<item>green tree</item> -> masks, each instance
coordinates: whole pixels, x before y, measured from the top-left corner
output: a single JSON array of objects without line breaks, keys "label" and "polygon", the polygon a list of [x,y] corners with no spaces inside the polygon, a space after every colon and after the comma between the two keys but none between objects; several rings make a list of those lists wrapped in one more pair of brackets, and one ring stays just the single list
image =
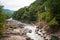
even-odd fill
[{"label": "green tree", "polygon": [[3,29],[5,26],[5,16],[2,11],[3,11],[3,6],[0,6],[0,38],[3,33]]}]

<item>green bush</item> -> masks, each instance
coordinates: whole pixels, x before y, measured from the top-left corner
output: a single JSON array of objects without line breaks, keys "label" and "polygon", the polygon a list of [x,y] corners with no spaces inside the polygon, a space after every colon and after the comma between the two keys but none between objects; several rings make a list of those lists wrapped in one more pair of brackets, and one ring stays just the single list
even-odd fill
[{"label": "green bush", "polygon": [[57,23],[56,18],[54,18],[47,24],[49,25],[51,29],[55,30],[57,28],[58,22]]}]

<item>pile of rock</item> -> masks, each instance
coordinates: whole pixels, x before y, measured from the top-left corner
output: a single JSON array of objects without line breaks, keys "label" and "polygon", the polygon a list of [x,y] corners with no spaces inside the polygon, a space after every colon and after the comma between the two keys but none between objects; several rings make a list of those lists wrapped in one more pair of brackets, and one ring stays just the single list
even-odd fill
[{"label": "pile of rock", "polygon": [[42,28],[36,27],[36,31],[35,29],[36,34],[41,35],[39,36],[44,37],[45,40],[50,40],[51,39],[51,35],[50,34],[46,34],[48,33]]}]

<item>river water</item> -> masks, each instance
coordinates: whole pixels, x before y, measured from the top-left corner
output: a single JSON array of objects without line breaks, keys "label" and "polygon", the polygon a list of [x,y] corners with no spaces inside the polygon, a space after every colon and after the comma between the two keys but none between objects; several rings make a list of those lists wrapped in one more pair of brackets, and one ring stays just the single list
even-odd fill
[{"label": "river water", "polygon": [[36,34],[35,30],[36,28],[36,27],[32,25],[26,25],[25,27],[32,30],[32,33],[27,33],[27,37],[28,36],[33,39],[36,40],[44,40],[43,37],[39,36],[41,35]]},{"label": "river water", "polygon": [[[25,26],[23,27],[30,30],[32,30],[32,33],[27,32],[26,35],[32,39],[37,40],[44,40],[44,38],[37,34],[36,35],[35,29],[36,31],[36,26],[29,24],[19,22],[21,21],[12,20],[14,19],[9,19],[10,22],[10,20],[15,22],[18,23],[19,23]],[[17,28],[16,32],[18,30]],[[42,34],[41,32],[40,34]]]},{"label": "river water", "polygon": [[[44,40],[44,38],[37,34],[36,35],[35,29],[36,31],[36,26],[29,24],[21,23],[20,21],[20,24],[23,24],[26,29],[32,30],[32,33],[27,32],[27,34],[26,35],[31,38],[35,40]],[[44,35],[41,33],[40,33],[40,34]]]}]

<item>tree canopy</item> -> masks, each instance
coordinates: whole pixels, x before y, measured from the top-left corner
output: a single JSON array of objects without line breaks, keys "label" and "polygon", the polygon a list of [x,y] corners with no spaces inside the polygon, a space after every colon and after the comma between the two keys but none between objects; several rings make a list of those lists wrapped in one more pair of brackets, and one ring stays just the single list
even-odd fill
[{"label": "tree canopy", "polygon": [[56,28],[58,24],[59,26],[60,22],[60,0],[37,0],[30,5],[30,6],[22,8],[14,12],[13,17],[14,19],[19,20],[24,20],[25,18],[30,21],[45,20],[48,24],[48,25],[53,26],[55,27],[56,24]]}]

